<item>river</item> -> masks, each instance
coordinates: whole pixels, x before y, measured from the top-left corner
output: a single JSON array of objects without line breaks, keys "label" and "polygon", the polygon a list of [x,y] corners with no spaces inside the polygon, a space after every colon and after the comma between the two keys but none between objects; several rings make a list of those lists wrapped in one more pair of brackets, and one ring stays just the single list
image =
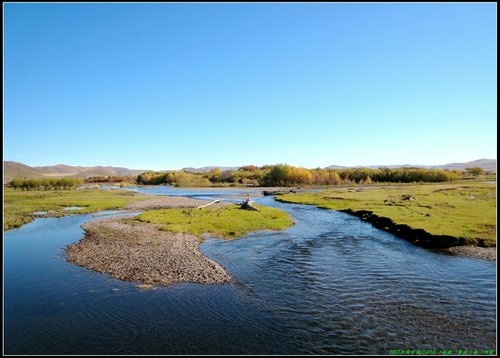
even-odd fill
[{"label": "river", "polygon": [[[220,263],[234,279],[232,283],[220,285],[180,284],[147,290],[137,288],[138,283],[124,282],[66,262],[62,253],[65,246],[82,239],[81,224],[96,217],[89,215],[73,215],[62,218],[40,218],[20,228],[4,232],[4,354],[35,354],[133,354],[150,355],[173,354],[379,354],[384,355],[399,350],[433,350],[437,353],[466,351],[481,353],[496,352],[496,262],[464,257],[450,256],[422,249],[346,214],[307,206],[275,202],[272,197],[259,197],[256,202],[285,210],[293,216],[296,225],[283,232],[257,232],[232,241],[208,239],[199,247],[204,254]],[[259,190],[204,190],[151,187],[131,189],[161,195],[184,195],[196,198],[234,200],[255,196]],[[113,215],[112,211],[98,215]]]}]

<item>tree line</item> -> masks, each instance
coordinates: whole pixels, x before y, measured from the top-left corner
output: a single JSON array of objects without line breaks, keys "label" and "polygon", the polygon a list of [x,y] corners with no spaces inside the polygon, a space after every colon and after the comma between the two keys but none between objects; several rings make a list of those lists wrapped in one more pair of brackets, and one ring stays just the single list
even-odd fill
[{"label": "tree line", "polygon": [[185,171],[162,172],[147,172],[138,176],[137,184],[154,185],[164,184],[180,186],[191,186],[195,182],[202,186],[207,186],[219,184],[239,184],[255,186],[285,186],[310,185],[370,184],[375,182],[384,183],[438,182],[446,182],[458,180],[462,177],[462,172],[458,170],[448,170],[417,168],[381,168],[377,169],[363,168],[335,169],[309,169],[283,164],[261,166],[245,166],[235,170],[222,170],[215,168],[205,173],[201,173]]},{"label": "tree line", "polygon": [[[330,169],[324,168],[310,169],[283,164],[259,166],[251,165],[243,166],[236,170],[223,170],[216,168],[204,173],[184,170],[180,171],[156,172],[146,172],[136,176],[106,176],[93,177],[85,179],[85,183],[130,183],[146,185],[159,185],[163,184],[181,187],[204,187],[222,185],[268,186],[329,185],[356,184],[387,183],[438,182],[448,182],[455,181],[467,175],[473,175],[477,177],[485,172],[480,168],[468,168],[463,172],[459,170],[450,170],[415,168],[381,168],[377,169],[363,168]],[[26,190],[46,190],[73,189],[82,184],[83,179],[77,178],[61,178],[21,179],[15,178],[9,184],[12,188]]]}]

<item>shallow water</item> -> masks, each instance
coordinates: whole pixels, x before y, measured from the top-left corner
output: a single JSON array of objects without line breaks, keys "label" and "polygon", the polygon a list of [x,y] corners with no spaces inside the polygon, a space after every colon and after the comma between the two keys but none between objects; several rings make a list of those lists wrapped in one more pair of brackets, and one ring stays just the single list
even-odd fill
[{"label": "shallow water", "polygon": [[[255,233],[232,241],[209,239],[199,247],[204,253],[224,266],[234,279],[233,283],[221,285],[180,284],[148,290],[139,290],[136,283],[123,282],[66,262],[61,254],[64,246],[80,239],[83,233],[80,224],[96,218],[90,215],[74,215],[63,218],[43,218],[4,234],[4,353],[9,354],[387,354],[394,349],[479,349],[496,349],[496,263],[471,258],[442,255],[412,245],[346,214],[300,205],[276,203],[270,196],[256,199],[262,204],[278,207],[290,212],[296,224],[287,231]],[[192,197],[241,199],[247,197],[246,193],[204,191],[187,193]]]}]

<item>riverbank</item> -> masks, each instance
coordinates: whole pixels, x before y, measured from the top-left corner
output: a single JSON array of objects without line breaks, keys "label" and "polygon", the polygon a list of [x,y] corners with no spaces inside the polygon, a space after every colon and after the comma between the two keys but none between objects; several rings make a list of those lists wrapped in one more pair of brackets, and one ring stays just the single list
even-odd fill
[{"label": "riverbank", "polygon": [[[301,193],[293,193],[277,196],[276,201],[313,205],[321,208],[336,210],[356,216],[378,228],[420,246],[430,249],[450,249],[453,253],[481,258],[496,259],[496,186],[485,183],[451,183],[443,184],[394,185],[382,187],[357,187],[325,190],[317,192]],[[489,253],[485,255],[483,248],[489,248]]]},{"label": "riverbank", "polygon": [[[358,217],[362,220],[370,223],[374,226],[380,229],[390,233],[397,237],[404,239],[414,244],[428,249],[432,249],[453,255],[466,256],[489,260],[496,261],[496,247],[484,247],[467,244],[467,241],[463,238],[446,235],[434,235],[429,233],[422,229],[416,229],[404,224],[395,224],[391,219],[373,214],[372,212],[364,210],[356,211],[347,209],[339,211]],[[477,240],[476,243],[483,243],[484,241]]]},{"label": "riverbank", "polygon": [[196,236],[187,234],[162,231],[159,225],[141,222],[130,218],[113,218],[97,220],[85,223],[82,227],[85,232],[85,236],[80,242],[67,246],[65,250],[67,261],[99,272],[106,273],[117,279],[126,281],[139,282],[149,285],[169,285],[174,283],[187,282],[209,284],[218,284],[227,282],[231,279],[222,266],[202,255],[198,248],[199,241]]}]

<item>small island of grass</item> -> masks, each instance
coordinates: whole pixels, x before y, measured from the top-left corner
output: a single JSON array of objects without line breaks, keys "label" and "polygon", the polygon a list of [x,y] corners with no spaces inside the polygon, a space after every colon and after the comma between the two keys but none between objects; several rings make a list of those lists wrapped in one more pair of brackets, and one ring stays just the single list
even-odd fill
[{"label": "small island of grass", "polygon": [[253,231],[268,230],[281,230],[290,227],[293,223],[291,217],[283,211],[273,208],[257,205],[256,206],[260,211],[241,210],[239,207],[232,205],[220,205],[201,209],[191,208],[186,209],[176,208],[157,210],[150,210],[139,215],[137,219],[143,222],[153,223],[161,225],[163,231],[167,231],[188,233],[201,238],[201,235],[206,234],[225,239],[231,239],[242,236]]}]

